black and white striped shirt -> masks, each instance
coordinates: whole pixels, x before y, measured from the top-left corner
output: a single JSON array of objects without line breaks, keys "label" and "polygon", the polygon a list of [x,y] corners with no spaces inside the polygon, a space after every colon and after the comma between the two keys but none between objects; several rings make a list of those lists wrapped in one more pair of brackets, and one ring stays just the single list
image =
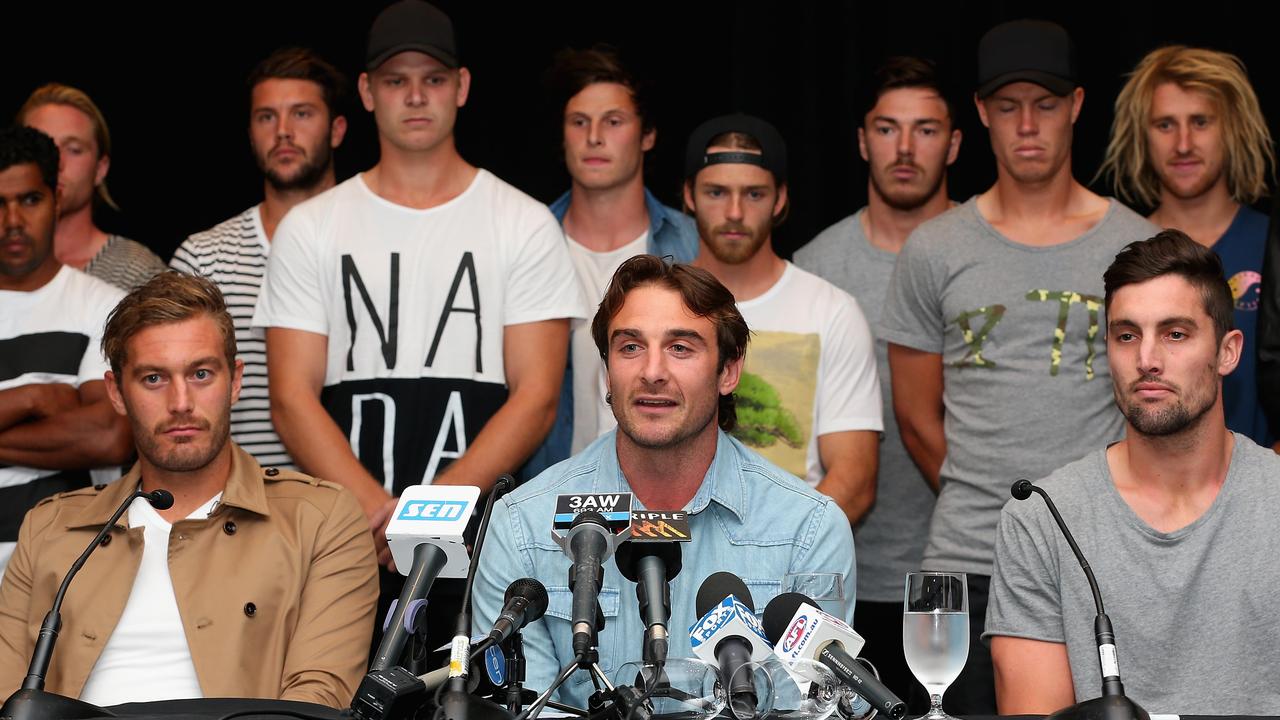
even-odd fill
[{"label": "black and white striped shirt", "polygon": [[231,432],[234,441],[251,454],[264,466],[292,468],[292,462],[271,422],[269,405],[265,342],[260,332],[251,331],[251,321],[266,268],[269,246],[260,219],[259,206],[254,206],[206,231],[191,235],[176,251],[170,263],[173,269],[209,278],[221,289],[234,322],[239,356],[245,364],[240,399],[232,409]]}]

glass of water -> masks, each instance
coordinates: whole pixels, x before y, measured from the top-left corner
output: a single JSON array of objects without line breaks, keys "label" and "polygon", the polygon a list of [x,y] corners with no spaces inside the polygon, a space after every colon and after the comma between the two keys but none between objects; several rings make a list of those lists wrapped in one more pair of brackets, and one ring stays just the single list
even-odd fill
[{"label": "glass of water", "polygon": [[845,611],[845,601],[843,584],[844,578],[842,573],[794,573],[783,576],[781,593],[800,593],[807,596],[815,602],[820,609],[843,620],[848,620]]},{"label": "glass of water", "polygon": [[966,664],[969,644],[969,620],[966,576],[962,573],[918,572],[907,574],[904,604],[903,643],[906,662],[914,675],[928,691],[931,702],[929,713],[918,720],[953,720],[942,710],[942,696]]}]

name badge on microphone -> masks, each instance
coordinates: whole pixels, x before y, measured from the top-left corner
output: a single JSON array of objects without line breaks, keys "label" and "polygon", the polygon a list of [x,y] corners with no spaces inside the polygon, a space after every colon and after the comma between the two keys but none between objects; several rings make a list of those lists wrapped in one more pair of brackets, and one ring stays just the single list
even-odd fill
[{"label": "name badge on microphone", "polygon": [[710,610],[689,629],[689,636],[691,648],[697,657],[707,662],[716,663],[715,647],[724,637],[737,636],[750,640],[752,660],[762,661],[772,653],[768,640],[760,623],[751,610],[731,594]]},{"label": "name badge on microphone", "polygon": [[841,619],[825,612],[814,606],[805,603],[800,605],[774,651],[784,663],[791,667],[799,659],[812,658],[814,652],[811,648],[833,641],[839,642],[851,656],[856,656],[866,642],[850,626]]},{"label": "name badge on microphone", "polygon": [[465,577],[469,566],[469,559],[463,539],[463,534],[479,499],[480,489],[472,486],[412,485],[404,490],[386,530],[386,536],[397,567],[404,574],[412,567],[414,549],[420,542],[432,542],[446,551],[447,562],[439,577],[448,578]]},{"label": "name badge on microphone", "polygon": [[563,547],[569,530],[578,514],[588,511],[599,512],[605,519],[607,528],[615,537],[614,544],[630,537],[632,522],[631,506],[632,502],[632,493],[616,493],[562,494],[557,496],[556,509],[553,521],[552,535],[556,542]]},{"label": "name badge on microphone", "polygon": [[692,538],[688,513],[683,511],[632,511],[631,516],[631,526],[629,540],[633,542],[689,542]]}]

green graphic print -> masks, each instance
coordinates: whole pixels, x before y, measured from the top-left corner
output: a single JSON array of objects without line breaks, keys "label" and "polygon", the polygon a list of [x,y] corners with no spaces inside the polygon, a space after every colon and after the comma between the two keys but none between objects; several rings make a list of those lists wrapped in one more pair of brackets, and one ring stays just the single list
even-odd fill
[{"label": "green graphic print", "polygon": [[[1060,291],[1037,289],[1026,292],[1025,299],[1032,302],[1059,302],[1058,315],[1051,348],[1049,373],[1052,377],[1059,375],[1071,305],[1083,304],[1087,310],[1089,323],[1085,336],[1086,349],[1085,370],[1085,380],[1093,380],[1095,376],[1094,363],[1096,356],[1096,343],[1099,330],[1099,312],[1104,300],[1097,296],[1064,290]],[[956,324],[967,347],[964,357],[952,363],[954,367],[996,368],[997,363],[983,355],[983,343],[995,327],[1003,318],[1007,308],[999,303],[958,314],[952,321]],[[986,321],[975,333],[972,328],[970,319],[985,315]]]},{"label": "green graphic print", "polygon": [[779,439],[792,448],[800,448],[804,440],[804,434],[794,414],[782,405],[781,398],[775,388],[758,375],[742,372],[736,393],[736,407],[738,422],[731,434],[745,444],[752,447],[761,448],[773,446]]}]

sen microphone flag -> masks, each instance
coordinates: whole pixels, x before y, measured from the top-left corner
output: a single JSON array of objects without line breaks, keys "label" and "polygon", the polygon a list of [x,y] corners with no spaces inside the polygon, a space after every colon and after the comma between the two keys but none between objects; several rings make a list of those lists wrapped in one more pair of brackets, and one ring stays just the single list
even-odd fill
[{"label": "sen microphone flag", "polygon": [[404,490],[386,530],[386,536],[396,565],[402,574],[408,573],[413,564],[414,548],[425,541],[444,550],[447,558],[446,565],[437,577],[446,578],[465,578],[469,567],[469,557],[463,538],[463,534],[480,496],[480,489],[472,486],[412,485]]}]

